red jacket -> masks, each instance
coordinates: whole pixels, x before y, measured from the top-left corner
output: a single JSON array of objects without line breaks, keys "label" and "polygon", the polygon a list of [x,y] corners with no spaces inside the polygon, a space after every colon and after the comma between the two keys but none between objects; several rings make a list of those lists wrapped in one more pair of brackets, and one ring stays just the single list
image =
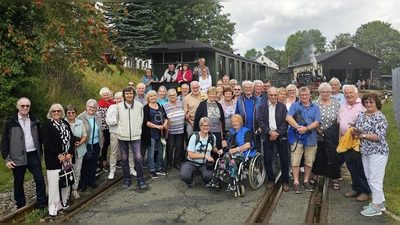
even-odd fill
[{"label": "red jacket", "polygon": [[[177,75],[176,81],[178,82],[180,81],[187,82],[191,82],[192,80],[192,72],[189,68],[188,71],[187,69],[185,75],[183,75],[183,70],[179,70],[178,74]],[[185,79],[185,80],[183,79],[184,77]]]}]

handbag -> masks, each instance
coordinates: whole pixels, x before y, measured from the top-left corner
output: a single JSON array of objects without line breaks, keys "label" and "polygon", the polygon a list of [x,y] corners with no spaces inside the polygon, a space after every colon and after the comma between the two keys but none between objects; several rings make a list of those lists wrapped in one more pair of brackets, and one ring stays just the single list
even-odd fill
[{"label": "handbag", "polygon": [[62,163],[62,167],[63,167],[59,173],[59,186],[60,188],[64,188],[70,186],[72,186],[75,182],[75,176],[72,164],[68,163],[66,167],[64,164],[65,163]]},{"label": "handbag", "polygon": [[[83,161],[89,161],[93,159],[94,152],[93,147],[93,145],[87,144],[87,150],[85,154],[84,153]],[[94,138],[94,133],[95,129],[94,128],[96,127],[93,127],[92,140],[93,142]],[[94,126],[96,125],[94,116],[93,118]]]},{"label": "handbag", "polygon": [[[68,203],[64,205],[62,197],[62,188],[68,187],[69,185],[70,189],[70,193],[72,191],[72,187],[75,182],[75,176],[72,164],[69,161],[68,163],[65,167],[64,163],[62,163],[62,167],[63,167],[59,173],[59,194],[61,202],[61,204],[63,207],[67,207],[68,205]],[[71,194],[69,194],[69,198],[68,198],[67,202],[70,200],[71,196]]]}]

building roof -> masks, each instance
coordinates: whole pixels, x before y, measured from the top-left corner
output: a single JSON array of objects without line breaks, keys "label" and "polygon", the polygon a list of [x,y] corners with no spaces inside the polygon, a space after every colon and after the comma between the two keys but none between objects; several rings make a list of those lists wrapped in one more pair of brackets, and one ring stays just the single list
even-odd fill
[{"label": "building roof", "polygon": [[[316,54],[316,59],[317,63],[321,63],[326,60],[337,55],[342,52],[352,48],[363,53],[375,58],[379,60],[383,60],[382,59],[355,47],[351,45],[346,47],[345,47],[335,50],[329,52],[321,53],[317,55]],[[310,57],[308,55],[300,60],[293,63],[289,66],[287,67],[292,68],[297,66],[306,65],[307,65],[311,63],[310,61]]]},{"label": "building roof", "polygon": [[151,55],[151,54],[155,53],[178,52],[201,51],[218,52],[226,55],[241,59],[241,60],[259,64],[263,66],[269,67],[271,66],[266,65],[250,59],[219,48],[217,48],[202,42],[195,40],[188,39],[184,40],[180,40],[168,41],[164,43],[158,45],[152,46],[148,48],[143,50],[142,53]]}]

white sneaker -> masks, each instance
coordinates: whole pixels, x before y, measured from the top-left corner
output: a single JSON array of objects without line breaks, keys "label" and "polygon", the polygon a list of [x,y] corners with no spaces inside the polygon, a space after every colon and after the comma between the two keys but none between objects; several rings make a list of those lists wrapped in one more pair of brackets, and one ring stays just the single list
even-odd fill
[{"label": "white sneaker", "polygon": [[73,197],[76,199],[80,198],[80,196],[77,191],[78,190],[73,190],[72,193]]},{"label": "white sneaker", "polygon": [[130,175],[137,176],[137,173],[135,169],[133,167],[130,172],[132,174]]},{"label": "white sneaker", "polygon": [[114,179],[114,172],[110,172],[108,178],[109,179],[111,180]]}]

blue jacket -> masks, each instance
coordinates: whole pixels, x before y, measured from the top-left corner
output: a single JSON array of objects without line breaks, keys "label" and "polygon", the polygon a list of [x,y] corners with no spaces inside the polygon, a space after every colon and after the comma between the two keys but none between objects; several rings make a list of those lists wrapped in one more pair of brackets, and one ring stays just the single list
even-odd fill
[{"label": "blue jacket", "polygon": [[258,129],[258,124],[256,118],[256,116],[258,112],[259,106],[261,105],[262,101],[260,97],[253,95],[250,97],[253,101],[253,111],[251,112],[246,112],[245,108],[245,104],[244,102],[246,97],[245,96],[244,94],[237,99],[237,104],[235,113],[238,114],[240,114],[243,118],[243,126],[248,127],[246,123],[246,117],[248,113],[252,113],[253,117],[254,117],[253,122],[253,130],[250,131],[253,133]]}]

